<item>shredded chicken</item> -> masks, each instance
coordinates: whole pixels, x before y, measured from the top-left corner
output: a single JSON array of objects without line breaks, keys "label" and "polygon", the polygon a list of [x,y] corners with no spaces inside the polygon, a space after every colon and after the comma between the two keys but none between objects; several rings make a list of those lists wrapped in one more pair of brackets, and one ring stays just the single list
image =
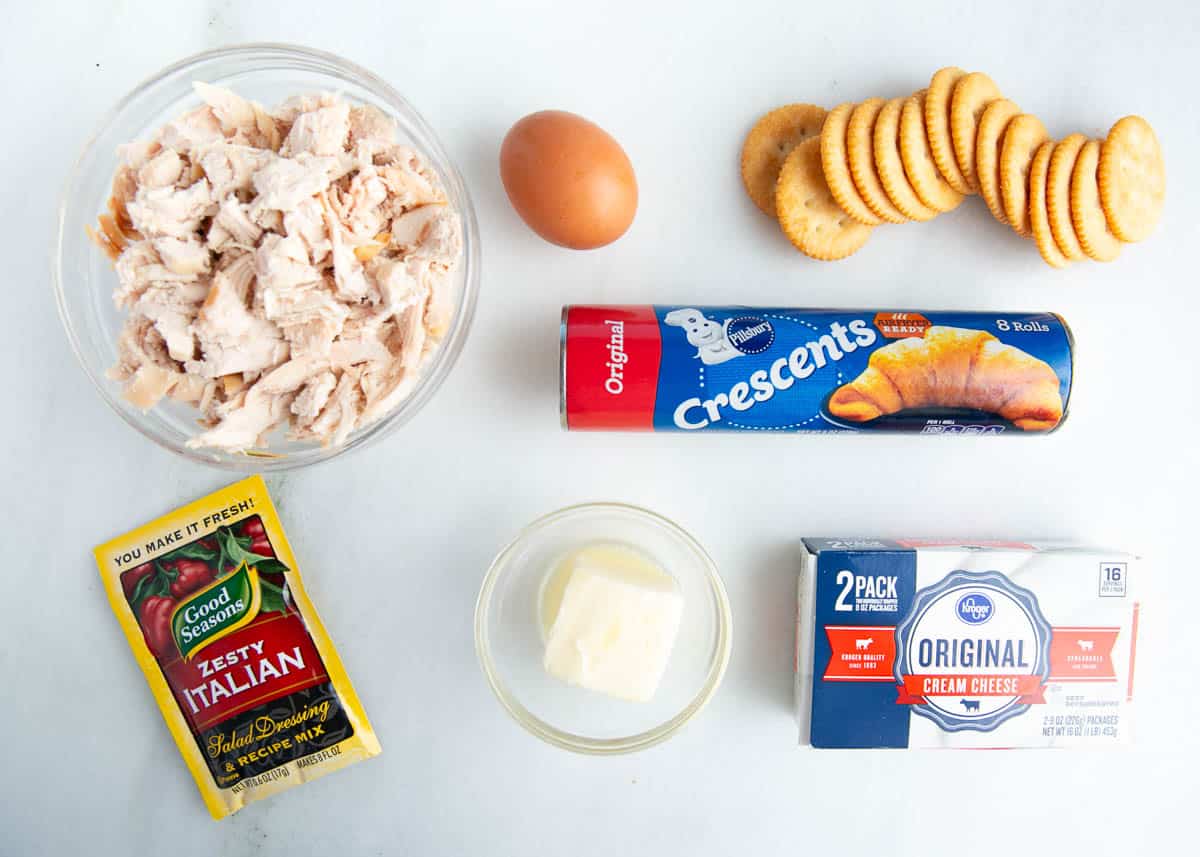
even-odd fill
[{"label": "shredded chicken", "polygon": [[331,94],[296,96],[270,111],[221,87],[196,83],[202,105],[164,126],[148,141],[123,145],[108,207],[89,234],[115,261],[114,302],[128,313],[111,378],[124,382],[126,399],[147,410],[166,397],[196,406],[203,429],[188,445],[236,451],[265,447],[272,432],[287,426],[291,438],[338,446],[353,432],[387,415],[409,394],[446,331],[453,308],[450,280],[461,255],[461,225],[435,174],[420,155],[397,142],[396,124],[373,106],[353,106]]}]

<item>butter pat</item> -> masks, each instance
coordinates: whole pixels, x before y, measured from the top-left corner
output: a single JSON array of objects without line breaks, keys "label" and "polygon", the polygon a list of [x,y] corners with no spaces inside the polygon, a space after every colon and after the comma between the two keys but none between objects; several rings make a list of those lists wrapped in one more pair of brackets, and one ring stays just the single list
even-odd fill
[{"label": "butter pat", "polygon": [[614,546],[597,545],[586,548],[569,557],[550,579],[543,594],[543,617],[549,619],[543,664],[548,673],[568,683],[630,701],[646,702],[652,698],[664,673],[678,632],[684,603],[674,580],[657,566],[629,550]]}]

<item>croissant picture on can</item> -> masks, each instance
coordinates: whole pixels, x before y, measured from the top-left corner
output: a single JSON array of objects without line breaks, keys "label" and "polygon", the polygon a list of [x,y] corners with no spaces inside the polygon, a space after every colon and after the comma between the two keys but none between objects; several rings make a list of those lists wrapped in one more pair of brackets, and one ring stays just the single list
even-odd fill
[{"label": "croissant picture on can", "polygon": [[929,327],[922,337],[903,338],[872,353],[867,367],[857,378],[835,390],[828,403],[829,413],[852,422],[864,422],[905,410],[934,407],[972,409],[996,414],[1024,431],[1047,431],[1057,426],[1064,413],[1059,378],[1048,363],[1001,341],[986,331],[937,325]]}]

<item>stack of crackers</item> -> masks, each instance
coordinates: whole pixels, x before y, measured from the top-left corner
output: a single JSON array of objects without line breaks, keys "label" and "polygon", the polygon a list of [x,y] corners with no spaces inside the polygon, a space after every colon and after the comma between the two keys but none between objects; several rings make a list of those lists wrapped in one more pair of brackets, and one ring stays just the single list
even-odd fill
[{"label": "stack of crackers", "polygon": [[1165,192],[1165,168],[1155,132],[1142,117],[1128,116],[1115,123],[1104,140],[1090,140],[1080,133],[1052,141],[1041,121],[1004,97],[988,75],[950,67],[935,72],[928,87],[906,97],[840,104],[831,111],[811,104],[792,104],[767,113],[752,128],[743,145],[741,167],[746,192],[760,209],[776,218],[785,234],[805,255],[822,260],[842,259],[863,247],[875,226],[927,220],[957,207],[966,196],[979,194],[997,220],[1035,242],[1045,262],[1059,268],[1075,260],[1112,261],[1124,243],[1145,239],[1160,219]]}]

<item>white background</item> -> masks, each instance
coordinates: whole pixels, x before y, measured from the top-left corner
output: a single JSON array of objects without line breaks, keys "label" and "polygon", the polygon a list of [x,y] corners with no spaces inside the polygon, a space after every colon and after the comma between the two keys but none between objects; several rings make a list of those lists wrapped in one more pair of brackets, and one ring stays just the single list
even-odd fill
[{"label": "white background", "polygon": [[[1153,853],[1186,846],[1197,799],[1195,510],[1197,390],[1200,99],[1196,91],[1200,9],[1192,2],[796,3],[418,3],[9,3],[0,64],[3,91],[4,417],[0,429],[2,584],[0,595],[0,854],[702,854]],[[54,312],[47,263],[57,195],[70,162],[105,109],[147,75],[194,51],[250,40],[296,41],[342,54],[390,79],[437,129],[472,190],[483,233],[484,273],[477,319],[463,356],[439,395],[405,431],[360,454],[269,481],[307,580],[384,744],[384,755],[214,823],[209,820],[100,591],[89,548],[232,480],[232,475],[188,463],[154,447],[108,411],[74,362]],[[790,707],[794,555],[800,535],[1051,536],[1102,542],[1143,552],[1153,562],[1138,662],[1139,746],[1127,752],[814,752],[797,749]],[[559,431],[557,409],[557,322],[563,302],[649,302],[1058,310],[1076,330],[1078,371],[1070,421],[1051,438],[988,441],[923,438],[579,435]],[[736,166],[741,139],[758,114],[788,101],[836,102],[910,93],[946,63],[984,70],[1055,135],[1104,132],[1115,118],[1136,111],[1154,123],[1166,153],[1170,187],[1162,227],[1115,263],[1049,270],[1033,248],[994,222],[977,198],[930,224],[881,228],[853,259],[829,265],[800,257],[742,194]],[[713,704],[673,741],[632,758],[596,759],[564,754],[523,733],[494,702],[476,665],[472,636],[473,597],[492,553],[529,519],[564,504],[601,497],[642,503],[682,522],[710,550],[724,573],[737,620],[732,666]],[[585,114],[621,140],[637,170],[642,202],[630,234],[609,249],[579,254],[542,244],[509,210],[496,172],[499,140],[520,115],[551,106]]]}]

